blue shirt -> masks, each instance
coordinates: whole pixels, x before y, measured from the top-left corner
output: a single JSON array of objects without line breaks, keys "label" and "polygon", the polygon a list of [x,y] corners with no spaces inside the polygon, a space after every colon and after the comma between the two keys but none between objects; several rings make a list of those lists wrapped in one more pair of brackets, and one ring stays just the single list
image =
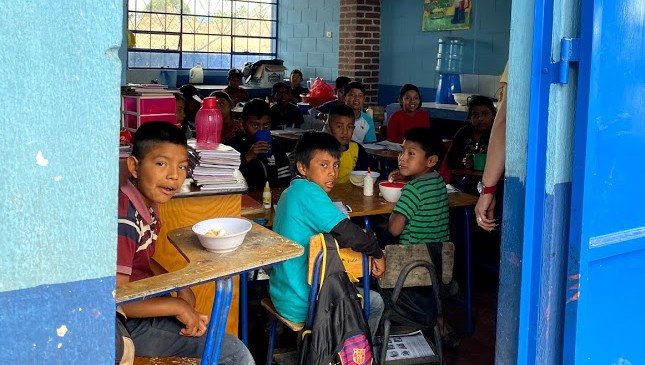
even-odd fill
[{"label": "blue shirt", "polygon": [[279,314],[291,321],[298,322],[305,322],[309,304],[308,297],[311,288],[307,281],[309,246],[309,239],[317,233],[327,233],[346,217],[340,210],[335,207],[327,194],[319,185],[302,178],[292,180],[290,187],[283,192],[277,205],[273,230],[277,233],[303,246],[305,250],[303,255],[286,261],[273,267],[270,277],[270,285],[269,292],[273,303]]},{"label": "blue shirt", "polygon": [[377,141],[374,123],[372,118],[368,114],[361,112],[360,116],[355,119],[355,128],[352,136],[352,140],[361,144],[368,143],[372,143]]}]

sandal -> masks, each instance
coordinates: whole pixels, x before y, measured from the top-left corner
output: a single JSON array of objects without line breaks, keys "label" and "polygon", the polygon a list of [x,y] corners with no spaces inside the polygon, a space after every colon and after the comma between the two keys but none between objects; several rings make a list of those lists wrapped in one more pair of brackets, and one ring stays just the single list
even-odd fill
[{"label": "sandal", "polygon": [[442,336],[442,344],[444,348],[449,349],[455,349],[459,347],[461,340],[460,336],[453,331],[450,332]]}]

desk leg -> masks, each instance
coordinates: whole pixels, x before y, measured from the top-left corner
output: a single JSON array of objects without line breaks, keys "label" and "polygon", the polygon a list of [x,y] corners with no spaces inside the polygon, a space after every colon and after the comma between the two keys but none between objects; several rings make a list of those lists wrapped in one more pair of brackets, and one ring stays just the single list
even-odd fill
[{"label": "desk leg", "polygon": [[232,277],[216,280],[216,293],[207,334],[205,347],[201,362],[202,365],[212,365],[218,362],[227,319],[232,297]]},{"label": "desk leg", "polygon": [[248,295],[247,297],[248,289],[248,273],[243,273],[239,275],[240,284],[239,299],[239,305],[238,305],[240,316],[239,331],[240,335],[240,339],[248,348]]},{"label": "desk leg", "polygon": [[466,303],[466,331],[468,335],[471,335],[473,331],[473,325],[472,290],[472,282],[471,249],[471,218],[470,207],[464,207],[464,215],[465,221],[464,234],[466,254]]}]

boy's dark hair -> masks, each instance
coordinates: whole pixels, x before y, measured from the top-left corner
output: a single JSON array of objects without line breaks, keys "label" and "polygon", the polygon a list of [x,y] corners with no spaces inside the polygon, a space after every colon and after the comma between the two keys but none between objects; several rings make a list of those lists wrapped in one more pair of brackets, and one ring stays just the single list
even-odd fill
[{"label": "boy's dark hair", "polygon": [[419,144],[424,151],[427,158],[433,155],[437,155],[438,159],[435,169],[439,167],[444,157],[444,151],[443,144],[437,133],[434,133],[430,128],[418,127],[409,130],[404,135],[404,140]]},{"label": "boy's dark hair", "polygon": [[[399,95],[400,103],[398,103],[402,106],[402,99],[406,92],[410,91],[414,91],[418,94],[420,102],[421,100],[421,95],[419,90],[418,87],[412,84],[405,84],[401,87]],[[421,101],[418,106],[417,104],[417,108],[418,110],[421,106]]]},{"label": "boy's dark hair", "polygon": [[295,147],[295,163],[300,162],[308,168],[315,150],[327,152],[335,158],[340,159],[341,155],[341,144],[330,134],[322,132],[306,132],[300,138]]},{"label": "boy's dark hair", "polygon": [[491,98],[484,96],[478,95],[470,96],[470,100],[468,102],[468,111],[467,120],[470,120],[472,114],[472,110],[473,110],[475,106],[484,106],[491,110],[494,117],[497,111],[493,102]]},{"label": "boy's dark hair", "polygon": [[226,92],[222,91],[212,91],[209,96],[211,97],[215,97],[219,99],[222,98],[226,100],[227,100],[232,109],[234,107],[233,102],[229,95]]},{"label": "boy's dark hair", "polygon": [[290,88],[286,83],[282,82],[277,82],[279,83],[275,83],[272,87],[272,95],[274,95],[279,91],[282,89],[283,89],[286,91],[290,92]]},{"label": "boy's dark hair", "polygon": [[357,81],[352,81],[345,85],[345,94],[348,94],[351,89],[358,89],[364,93],[365,95],[365,88],[363,84]]},{"label": "boy's dark hair", "polygon": [[243,78],[243,74],[241,70],[237,69],[232,69],[228,72],[228,76],[227,80],[236,79],[240,80],[240,82]]},{"label": "boy's dark hair", "polygon": [[257,98],[255,98],[245,104],[243,108],[242,115],[242,121],[245,122],[247,121],[249,117],[254,116],[258,119],[262,118],[264,116],[270,116],[270,108],[268,104],[264,100]]},{"label": "boy's dark hair", "polygon": [[330,120],[332,116],[341,116],[350,117],[352,120],[355,119],[354,110],[353,112],[352,108],[345,104],[340,104],[335,106],[330,110],[329,115]]},{"label": "boy's dark hair", "polygon": [[135,133],[132,144],[132,156],[142,161],[146,154],[153,148],[162,143],[171,143],[187,147],[187,140],[185,134],[176,126],[168,122],[162,121],[155,121],[142,124]]},{"label": "boy's dark hair", "polygon": [[345,86],[351,82],[351,79],[348,77],[344,76],[340,76],[336,78],[335,83],[335,90],[342,89],[340,88],[344,89]]},{"label": "boy's dark hair", "polygon": [[301,79],[303,78],[303,74],[299,69],[295,69],[289,74],[291,75],[296,74],[300,75]]}]

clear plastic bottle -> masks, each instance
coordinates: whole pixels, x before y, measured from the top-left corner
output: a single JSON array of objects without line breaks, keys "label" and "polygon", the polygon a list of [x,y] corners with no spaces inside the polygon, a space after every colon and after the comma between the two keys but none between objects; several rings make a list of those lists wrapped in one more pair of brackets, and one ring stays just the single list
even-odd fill
[{"label": "clear plastic bottle", "polygon": [[196,135],[197,143],[204,144],[217,144],[221,142],[221,132],[223,124],[223,118],[221,112],[218,108],[217,103],[217,99],[214,97],[208,97],[203,100],[201,108],[197,113],[195,119]]},{"label": "clear plastic bottle", "polygon": [[272,195],[271,190],[269,184],[269,182],[267,181],[263,190],[262,199],[263,201],[263,205],[265,209],[270,209],[272,204]]},{"label": "clear plastic bottle", "polygon": [[363,182],[363,194],[366,196],[372,196],[373,194],[374,184],[374,180],[372,176],[371,175],[371,170],[368,166],[368,169]]}]

